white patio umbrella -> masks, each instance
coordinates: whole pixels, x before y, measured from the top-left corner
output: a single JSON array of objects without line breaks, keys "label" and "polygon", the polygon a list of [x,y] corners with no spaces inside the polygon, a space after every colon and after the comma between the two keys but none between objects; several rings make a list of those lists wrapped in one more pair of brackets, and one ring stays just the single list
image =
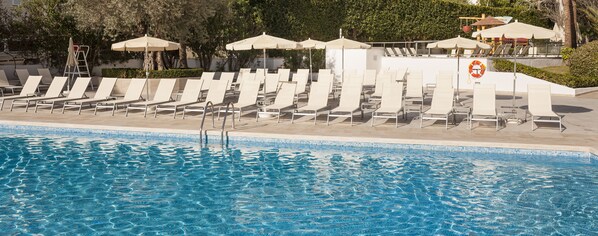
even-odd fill
[{"label": "white patio umbrella", "polygon": [[428,44],[426,48],[433,48],[452,49],[456,49],[457,53],[457,94],[456,98],[459,102],[459,90],[460,60],[460,52],[459,54],[460,49],[474,49],[478,48],[485,49],[490,49],[491,47],[490,45],[473,40],[462,38],[459,35],[458,37],[444,40],[433,43]]},{"label": "white patio umbrella", "polygon": [[329,49],[342,49],[342,66],[341,80],[345,81],[344,80],[344,53],[345,49],[367,49],[371,48],[371,45],[352,40],[346,39],[342,36],[341,38],[327,42],[326,44],[326,48]]},{"label": "white patio umbrella", "polygon": [[[75,56],[74,45],[72,37],[69,38],[68,54],[66,63],[67,71],[69,72],[74,69],[73,68],[77,66],[77,62]],[[72,77],[71,74],[68,74],[67,92],[68,90],[70,93],[71,77]]]},{"label": "white patio umbrella", "polygon": [[[163,51],[171,51],[180,49],[180,44],[173,42],[153,37],[150,37],[146,34],[145,36],[116,43],[111,45],[111,49],[114,51],[120,51],[145,52],[145,58],[147,58],[148,52]],[[144,65],[145,68],[146,80],[149,76],[149,65]],[[150,83],[147,83],[146,90],[146,99],[149,99],[149,89]]]},{"label": "white patio umbrella", "polygon": [[[514,39],[515,48],[517,44],[517,39],[521,38],[528,39],[549,39],[555,37],[556,33],[552,30],[515,21],[515,22],[509,24],[488,29],[480,31],[474,32],[472,36],[476,37],[479,35],[485,38],[510,38]],[[515,99],[516,83],[517,76],[516,71],[516,64],[517,54],[515,54],[514,59],[514,67],[513,74],[514,72],[513,91],[513,109],[515,109],[516,103]]]},{"label": "white patio umbrella", "polygon": [[264,73],[266,73],[266,49],[300,49],[301,45],[297,42],[273,36],[267,35],[265,32],[261,35],[253,37],[230,43],[225,46],[227,50],[240,51],[244,50],[261,49],[263,50],[264,62]]},{"label": "white patio umbrella", "polygon": [[308,49],[309,51],[309,70],[310,76],[309,74],[310,81],[311,83],[312,79],[312,55],[311,50],[314,49],[325,49],[326,47],[326,43],[321,41],[310,39],[312,38],[307,38],[309,39],[301,42],[300,43],[303,49]]}]

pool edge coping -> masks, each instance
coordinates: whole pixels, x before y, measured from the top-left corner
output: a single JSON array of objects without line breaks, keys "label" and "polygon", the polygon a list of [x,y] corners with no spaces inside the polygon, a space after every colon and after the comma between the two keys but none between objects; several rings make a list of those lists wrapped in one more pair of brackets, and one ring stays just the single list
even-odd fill
[{"label": "pool edge coping", "polygon": [[[379,144],[394,144],[417,145],[445,146],[456,147],[474,147],[495,148],[518,149],[540,150],[549,151],[563,151],[588,153],[598,157],[598,150],[589,146],[559,145],[519,143],[485,142],[442,140],[416,139],[392,138],[356,137],[332,136],[293,134],[286,134],[255,132],[239,131],[226,131],[229,137],[279,139],[313,141],[330,141],[342,143],[356,143],[363,142]],[[88,125],[40,122],[12,121],[0,120],[0,125],[32,126],[37,127],[63,128],[95,130],[140,132],[169,134],[200,135],[198,130],[171,129],[165,128],[127,127],[120,126],[100,125]],[[206,133],[211,136],[220,136],[220,131],[210,130]]]}]

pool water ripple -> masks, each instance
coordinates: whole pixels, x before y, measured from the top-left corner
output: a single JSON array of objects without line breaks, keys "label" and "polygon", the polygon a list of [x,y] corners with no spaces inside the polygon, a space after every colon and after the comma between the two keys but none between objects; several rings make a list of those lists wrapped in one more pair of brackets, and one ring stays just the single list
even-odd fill
[{"label": "pool water ripple", "polygon": [[0,231],[4,234],[153,234],[295,234],[376,234],[505,235],[598,234],[598,164],[596,160],[577,157],[546,157],[388,149],[319,150],[299,145],[293,149],[270,146],[255,146],[239,145],[226,148],[215,146],[201,148],[194,143],[179,143],[98,139],[78,139],[66,137],[39,137],[22,135],[15,137],[0,136]]}]

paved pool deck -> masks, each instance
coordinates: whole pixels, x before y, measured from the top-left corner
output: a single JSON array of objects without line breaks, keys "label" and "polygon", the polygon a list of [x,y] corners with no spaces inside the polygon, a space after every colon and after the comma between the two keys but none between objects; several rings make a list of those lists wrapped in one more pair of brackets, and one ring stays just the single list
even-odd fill
[{"label": "paved pool deck", "polygon": [[[416,118],[418,113],[409,113],[407,120],[399,120],[399,127],[395,128],[395,120],[377,120],[375,126],[371,127],[371,113],[367,110],[363,119],[356,112],[355,123],[352,127],[347,118],[334,118],[327,127],[325,111],[319,117],[315,126],[312,119],[301,118],[291,125],[289,113],[282,117],[280,124],[274,119],[261,119],[256,123],[254,112],[244,114],[240,122],[236,122],[234,130],[230,126],[230,117],[226,128],[230,136],[248,136],[277,138],[287,138],[348,141],[359,141],[394,143],[469,146],[500,147],[540,149],[589,152],[598,155],[598,93],[590,93],[575,97],[552,96],[553,109],[564,117],[563,122],[564,132],[559,132],[557,124],[540,124],[539,128],[532,132],[530,122],[519,124],[507,124],[496,132],[493,123],[475,124],[473,130],[469,130],[467,121],[462,120],[464,116],[457,116],[457,126],[450,125],[447,131],[443,121],[434,122],[430,121],[424,122],[424,128],[420,129],[420,120]],[[200,116],[193,114],[182,120],[180,114],[174,120],[171,113],[160,113],[156,119],[151,112],[146,119],[141,112],[132,112],[126,118],[123,110],[117,111],[115,117],[107,110],[100,111],[97,115],[93,115],[93,109],[84,109],[80,116],[75,110],[69,110],[63,115],[58,108],[52,115],[47,108],[34,113],[32,108],[27,112],[21,107],[9,112],[10,102],[6,102],[4,111],[0,111],[0,124],[11,125],[24,125],[122,130],[164,132],[194,134],[199,132]],[[517,101],[519,107],[518,116],[523,119],[527,102],[526,94],[520,94]],[[511,104],[511,96],[507,94],[497,94],[497,106],[506,106]],[[206,120],[205,127],[210,134],[219,134],[221,121],[216,121],[216,128],[212,128],[210,120]],[[461,95],[461,101],[465,107],[471,106],[471,91],[463,91]],[[429,107],[430,99],[424,101],[424,110]],[[300,99],[299,107],[306,103],[306,99]],[[511,110],[499,108],[499,112]]]}]

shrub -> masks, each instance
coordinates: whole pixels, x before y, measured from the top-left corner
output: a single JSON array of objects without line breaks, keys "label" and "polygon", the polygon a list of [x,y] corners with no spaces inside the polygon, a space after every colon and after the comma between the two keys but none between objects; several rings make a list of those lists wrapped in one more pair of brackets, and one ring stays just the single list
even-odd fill
[{"label": "shrub", "polygon": [[[195,77],[200,77],[203,71],[202,69],[169,69],[167,70],[161,70],[163,71],[154,70],[150,71],[149,78],[172,78]],[[102,76],[106,77],[129,78],[145,78],[145,72],[143,69],[129,68],[103,68],[102,71]]]},{"label": "shrub", "polygon": [[570,59],[575,50],[575,49],[567,47],[563,47],[561,50],[561,55],[562,59],[566,65],[570,66]]},{"label": "shrub", "polygon": [[571,65],[570,70],[572,75],[579,76],[583,76],[592,77],[598,80],[598,41],[592,41],[575,50],[575,51],[571,56],[570,61]]},{"label": "shrub", "polygon": [[[554,83],[574,88],[598,86],[598,77],[579,76],[575,76],[570,74],[559,74],[546,71],[539,68],[529,66],[517,63],[517,72],[523,73],[527,75],[548,81]],[[502,72],[513,72],[513,62],[501,59],[492,60],[492,64],[495,70]]]}]

